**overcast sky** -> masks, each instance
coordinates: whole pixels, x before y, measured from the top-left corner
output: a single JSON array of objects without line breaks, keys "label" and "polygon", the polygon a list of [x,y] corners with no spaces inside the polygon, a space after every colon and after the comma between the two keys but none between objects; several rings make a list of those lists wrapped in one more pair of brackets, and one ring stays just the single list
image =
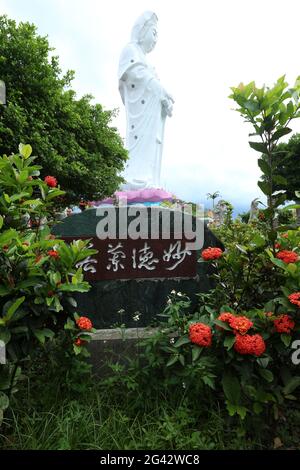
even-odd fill
[{"label": "overcast sky", "polygon": [[[228,97],[231,87],[254,80],[260,85],[274,83],[279,76],[285,74],[291,86],[300,72],[299,36],[300,0],[225,0],[199,1],[195,0],[0,0],[0,14],[7,13],[10,18],[36,23],[40,35],[48,35],[50,44],[55,47],[63,70],[72,69],[77,73],[73,86],[79,96],[90,92],[106,109],[119,108],[119,115],[114,123],[118,128],[121,136],[125,138],[125,114],[118,90],[117,71],[120,52],[129,39],[132,26],[137,17],[145,10],[153,10],[159,18],[159,37],[155,50],[147,57],[155,67],[162,84],[175,98],[173,117],[167,121],[166,126],[162,173],[162,185],[182,199],[206,203],[206,193],[219,190],[223,197],[239,208],[248,208],[252,199],[261,195],[257,185],[259,174],[257,163],[257,153],[248,147],[248,134],[250,130],[237,113],[231,110],[235,105]],[[295,132],[300,132],[300,122],[293,122],[292,127]]]}]

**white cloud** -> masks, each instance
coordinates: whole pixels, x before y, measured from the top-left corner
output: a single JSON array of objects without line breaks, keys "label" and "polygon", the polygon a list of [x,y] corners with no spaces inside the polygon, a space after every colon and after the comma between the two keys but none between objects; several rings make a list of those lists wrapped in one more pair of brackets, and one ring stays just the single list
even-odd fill
[{"label": "white cloud", "polygon": [[[159,39],[156,49],[148,58],[154,64],[163,84],[176,97],[173,117],[167,123],[164,149],[162,182],[180,197],[189,199],[203,197],[208,192],[219,190],[224,197],[248,206],[253,198],[260,194],[256,184],[259,174],[256,161],[258,156],[248,146],[248,129],[239,116],[230,109],[235,105],[228,98],[232,86],[255,79],[259,83],[271,84],[284,73],[291,84],[300,73],[298,58],[298,22],[300,7],[298,0],[254,0],[250,2],[213,0],[209,2],[168,0],[111,0],[105,3],[94,0],[25,0],[12,0],[0,4],[0,11],[5,11],[18,20],[28,20],[37,24],[41,34],[49,34],[50,43],[55,46],[64,69],[70,68],[76,71],[74,86],[79,94],[92,93],[96,99],[108,108],[120,107],[120,113],[115,122],[123,137],[125,132],[125,113],[118,93],[117,78],[117,67],[120,51],[128,40],[133,22],[142,11],[149,9],[156,11],[159,18]],[[294,130],[300,131],[300,124],[295,124]]]}]

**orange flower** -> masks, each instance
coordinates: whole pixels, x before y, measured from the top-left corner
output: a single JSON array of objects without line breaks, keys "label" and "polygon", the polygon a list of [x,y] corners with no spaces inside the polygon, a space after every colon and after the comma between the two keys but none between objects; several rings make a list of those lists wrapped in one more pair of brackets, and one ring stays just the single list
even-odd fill
[{"label": "orange flower", "polygon": [[281,250],[283,251],[279,251],[276,255],[276,259],[277,258],[281,260],[286,263],[293,263],[297,261],[298,261],[298,256],[295,252],[287,250]]},{"label": "orange flower", "polygon": [[276,332],[290,334],[292,329],[295,327],[295,323],[290,316],[286,314],[283,314],[278,317],[278,318],[274,320],[274,325]]},{"label": "orange flower", "polygon": [[272,312],[264,312],[264,315],[269,318],[273,316],[275,314]]},{"label": "orange flower", "polygon": [[77,338],[74,342],[75,345],[80,347],[81,346],[85,344],[86,342],[87,341],[80,339],[82,338]]},{"label": "orange flower", "polygon": [[235,318],[233,314],[229,312],[223,312],[219,315],[218,320],[228,323],[229,323],[232,318]]},{"label": "orange flower", "polygon": [[82,330],[91,330],[93,326],[92,323],[89,318],[85,317],[80,317],[76,322],[77,326]]},{"label": "orange flower", "polygon": [[288,296],[288,298],[292,304],[294,304],[298,306],[299,308],[300,306],[300,292],[296,292],[291,294]]},{"label": "orange flower", "polygon": [[234,333],[237,334],[239,333],[243,335],[248,332],[249,329],[253,326],[253,322],[246,317],[244,316],[238,316],[236,317],[232,317],[229,321],[229,325],[234,329]]},{"label": "orange flower", "polygon": [[56,187],[57,185],[57,179],[54,177],[49,175],[44,178],[44,182],[50,187]]},{"label": "orange flower", "polygon": [[[217,319],[218,320],[228,324],[231,318],[235,317],[234,316],[232,313],[228,312],[222,312]],[[221,331],[225,331],[223,330],[225,329],[218,325],[216,325],[216,329]]]},{"label": "orange flower", "polygon": [[262,355],[265,351],[266,347],[264,340],[260,334],[252,335],[243,335],[237,334],[234,346],[235,351],[242,355],[254,355],[258,357]]},{"label": "orange flower", "polygon": [[55,250],[49,250],[48,253],[49,256],[53,258],[58,259],[59,257],[59,253]]},{"label": "orange flower", "polygon": [[210,260],[217,259],[221,257],[223,253],[223,252],[220,248],[216,248],[208,247],[208,248],[203,250],[201,255],[202,257],[205,261]]},{"label": "orange flower", "polygon": [[200,346],[208,347],[211,346],[212,340],[212,334],[211,329],[209,326],[199,322],[191,325],[190,324],[189,331],[189,338],[191,342]]}]

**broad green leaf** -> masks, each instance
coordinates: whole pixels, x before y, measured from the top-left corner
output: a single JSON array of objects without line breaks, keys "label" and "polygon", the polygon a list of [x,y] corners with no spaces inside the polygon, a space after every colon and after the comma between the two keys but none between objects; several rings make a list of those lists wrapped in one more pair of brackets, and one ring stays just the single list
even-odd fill
[{"label": "broad green leaf", "polygon": [[37,339],[43,344],[45,343],[45,340],[48,336],[48,338],[52,338],[54,336],[54,332],[49,329],[45,328],[43,329],[37,329],[33,330],[33,332]]},{"label": "broad green leaf", "polygon": [[184,355],[180,354],[179,357],[179,361],[183,367],[185,364],[185,359]]},{"label": "broad green leaf", "polygon": [[286,395],[288,395],[298,388],[300,385],[300,377],[298,376],[291,378],[287,384],[285,386],[283,390],[283,393]]},{"label": "broad green leaf", "polygon": [[267,195],[271,195],[272,192],[270,184],[266,182],[258,181],[258,183],[257,183],[259,187],[262,191],[263,193]]},{"label": "broad green leaf", "polygon": [[268,152],[268,148],[264,143],[256,142],[249,142],[250,147],[255,150],[263,154],[267,154]]},{"label": "broad green leaf", "polygon": [[15,201],[29,196],[29,193],[27,192],[21,192],[21,193],[13,195],[14,196],[10,196],[10,201],[13,202]]},{"label": "broad green leaf", "polygon": [[29,158],[32,152],[32,147],[28,144],[25,145],[21,143],[19,146],[19,151],[20,153],[24,158],[25,159]]},{"label": "broad green leaf", "polygon": [[48,201],[54,199],[56,197],[61,196],[66,194],[65,191],[63,191],[59,189],[54,189],[56,190],[50,190],[46,197],[46,201]]},{"label": "broad green leaf", "polygon": [[273,175],[273,182],[279,185],[287,185],[288,183],[287,179],[280,175]]},{"label": "broad green leaf", "polygon": [[17,181],[22,184],[23,183],[28,179],[28,170],[22,170],[17,177]]},{"label": "broad green leaf", "polygon": [[232,335],[228,336],[230,335],[226,336],[225,340],[224,341],[224,347],[228,350],[230,350],[233,346],[235,342],[236,338],[234,335]]},{"label": "broad green leaf", "polygon": [[5,328],[0,326],[0,340],[4,342],[4,344],[10,343],[9,342],[11,338],[11,334],[8,328]]},{"label": "broad green leaf", "polygon": [[256,101],[252,100],[248,100],[244,103],[244,107],[252,113],[255,113],[259,111],[260,110],[259,105]]},{"label": "broad green leaf", "polygon": [[270,358],[268,357],[264,357],[266,358],[257,358],[257,362],[261,367],[266,368],[268,365],[270,361]]},{"label": "broad green leaf", "polygon": [[236,409],[237,413],[241,418],[242,420],[245,419],[247,412],[247,408],[243,406],[237,406]]},{"label": "broad green leaf", "polygon": [[287,127],[283,127],[285,128],[278,129],[273,135],[271,140],[274,142],[278,140],[285,135],[289,134],[293,130]]},{"label": "broad green leaf", "polygon": [[285,264],[282,260],[275,258],[271,258],[271,260],[273,263],[274,264],[282,269],[286,270],[286,265],[287,267],[286,262]]},{"label": "broad green leaf", "polygon": [[9,399],[7,395],[3,392],[0,392],[0,410],[4,410],[8,408],[9,404]]},{"label": "broad green leaf", "polygon": [[262,368],[259,369],[259,373],[267,382],[271,383],[274,379],[273,373],[269,370]]},{"label": "broad green leaf", "polygon": [[85,292],[89,291],[91,287],[89,283],[88,282],[76,283],[76,281],[72,284],[63,284],[59,287],[60,291],[71,292]]},{"label": "broad green leaf", "polygon": [[283,392],[286,396],[287,395],[291,393],[297,388],[300,386],[300,378],[299,376],[295,376],[287,383],[283,390]]},{"label": "broad green leaf", "polygon": [[258,165],[261,170],[265,175],[270,176],[271,172],[271,169],[269,165],[265,159],[259,158],[258,161]]},{"label": "broad green leaf", "polygon": [[260,234],[258,233],[252,237],[252,243],[250,244],[254,244],[257,247],[261,247],[265,245],[266,242],[264,237]]},{"label": "broad green leaf", "polygon": [[173,355],[169,360],[166,365],[166,367],[169,367],[178,361],[179,357],[179,355]]},{"label": "broad green leaf", "polygon": [[280,338],[283,343],[286,347],[289,347],[291,342],[291,336],[288,334],[283,334],[285,333],[281,334],[280,333]]},{"label": "broad green leaf", "polygon": [[203,349],[203,348],[200,347],[196,345],[194,347],[193,345],[192,352],[192,360],[193,362],[197,361],[197,360],[199,357]]},{"label": "broad green leaf", "polygon": [[189,337],[185,335],[178,339],[174,345],[174,347],[178,348],[179,347],[185,344],[190,343],[190,341]]},{"label": "broad green leaf", "polygon": [[288,205],[281,209],[284,211],[288,211],[292,209],[300,209],[300,204],[292,204]]},{"label": "broad green leaf", "polygon": [[82,350],[81,346],[76,346],[78,345],[73,344],[73,348],[75,355],[77,355],[81,353],[82,351]]},{"label": "broad green leaf", "polygon": [[7,312],[4,316],[3,318],[6,323],[10,321],[14,314],[20,306],[24,301],[25,300],[25,296],[23,296],[16,300],[9,308]]},{"label": "broad green leaf", "polygon": [[280,195],[275,198],[274,197],[273,207],[278,207],[283,204],[286,200],[287,199],[287,195],[286,194],[282,194]]},{"label": "broad green leaf", "polygon": [[7,244],[10,241],[17,238],[18,236],[18,234],[16,230],[14,229],[10,229],[5,231],[0,235],[0,246],[3,245]]},{"label": "broad green leaf", "polygon": [[220,327],[225,330],[232,331],[232,330],[228,324],[220,320],[216,319],[215,318],[214,323]]},{"label": "broad green leaf", "polygon": [[289,263],[286,268],[286,271],[290,273],[290,274],[294,274],[296,273],[298,269],[296,264],[290,263]]},{"label": "broad green leaf", "polygon": [[207,385],[214,390],[215,388],[215,383],[212,377],[208,376],[205,376],[205,374],[202,378],[203,383]]},{"label": "broad green leaf", "polygon": [[238,378],[230,373],[226,372],[225,372],[222,379],[222,384],[224,392],[225,395],[230,404],[237,405],[240,403],[241,390],[240,385]]}]

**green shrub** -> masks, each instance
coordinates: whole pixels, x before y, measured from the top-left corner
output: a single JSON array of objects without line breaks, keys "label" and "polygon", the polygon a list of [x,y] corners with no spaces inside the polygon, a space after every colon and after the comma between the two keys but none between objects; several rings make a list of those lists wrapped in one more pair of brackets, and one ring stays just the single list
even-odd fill
[{"label": "green shrub", "polygon": [[75,311],[76,303],[72,296],[73,292],[87,292],[91,286],[83,280],[82,268],[76,268],[76,264],[97,251],[87,248],[88,241],[77,240],[68,245],[62,240],[56,239],[51,233],[49,225],[55,221],[53,205],[55,199],[63,194],[54,177],[46,177],[43,182],[39,177],[40,166],[35,165],[35,157],[31,156],[31,146],[20,144],[20,153],[9,156],[3,156],[0,161],[0,340],[6,344],[6,365],[0,365],[0,423],[2,418],[3,412],[8,406],[10,395],[17,390],[17,381],[22,375],[22,368],[26,362],[33,360],[39,345],[43,346],[63,330],[67,336],[68,349],[76,354],[85,353],[84,342],[89,340],[89,332],[76,324],[79,318]]}]

